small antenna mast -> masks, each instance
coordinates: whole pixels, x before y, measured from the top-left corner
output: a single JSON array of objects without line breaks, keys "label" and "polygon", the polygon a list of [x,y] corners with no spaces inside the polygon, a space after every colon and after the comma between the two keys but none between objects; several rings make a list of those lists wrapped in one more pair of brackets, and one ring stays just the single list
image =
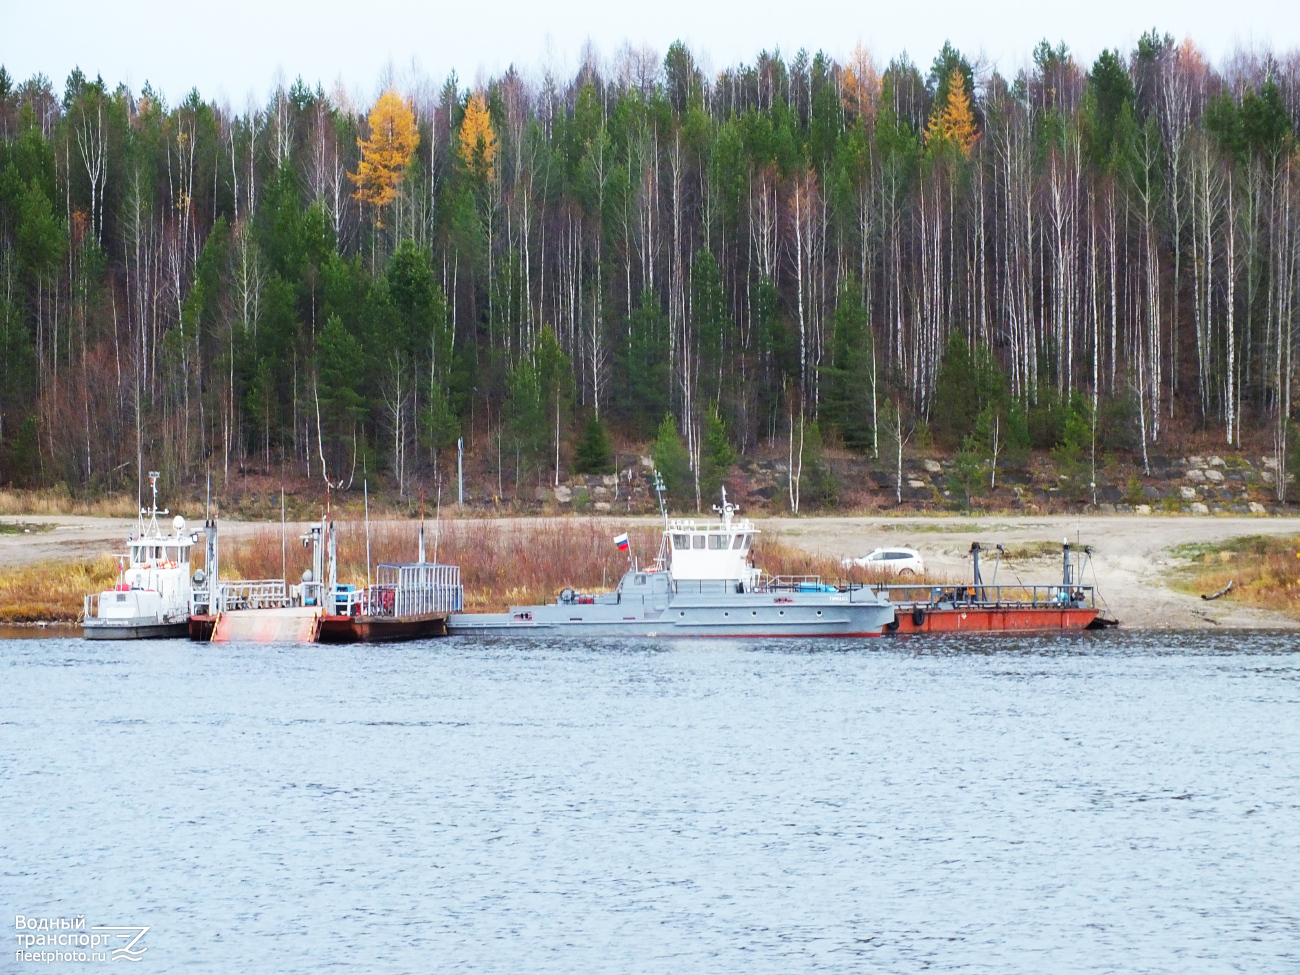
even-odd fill
[{"label": "small antenna mast", "polygon": [[654,487],[656,491],[661,512],[666,528],[668,524],[668,519],[664,497],[665,485],[660,471],[655,468],[654,475]]},{"label": "small antenna mast", "polygon": [[435,521],[434,563],[438,563],[438,551],[440,536],[440,510],[441,488],[441,479],[439,476]]}]

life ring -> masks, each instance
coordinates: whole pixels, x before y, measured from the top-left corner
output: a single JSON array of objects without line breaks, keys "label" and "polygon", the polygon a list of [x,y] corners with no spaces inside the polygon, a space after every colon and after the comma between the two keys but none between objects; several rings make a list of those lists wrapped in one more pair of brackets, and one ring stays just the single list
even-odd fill
[{"label": "life ring", "polygon": [[912,613],[912,623],[915,628],[919,628],[924,625],[926,618],[926,613],[924,609],[919,607],[915,607]]}]

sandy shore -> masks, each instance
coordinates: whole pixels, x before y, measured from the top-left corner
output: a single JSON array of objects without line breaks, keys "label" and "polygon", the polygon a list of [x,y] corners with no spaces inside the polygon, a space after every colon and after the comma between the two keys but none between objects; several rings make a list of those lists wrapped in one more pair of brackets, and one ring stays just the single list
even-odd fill
[{"label": "sandy shore", "polygon": [[[1300,620],[1284,614],[1249,608],[1221,600],[1209,602],[1171,590],[1167,584],[1179,566],[1187,564],[1173,557],[1169,549],[1183,544],[1220,542],[1239,536],[1300,534],[1300,518],[1139,516],[1076,517],[1061,516],[970,518],[861,518],[769,519],[763,524],[789,542],[807,550],[836,555],[860,555],[878,545],[904,545],[921,551],[929,569],[963,581],[970,578],[969,543],[978,540],[983,545],[1078,541],[1093,548],[1092,565],[1082,582],[1096,585],[1100,599],[1125,628],[1137,629],[1258,628],[1298,628]],[[1059,582],[1061,577],[1060,554],[1015,565],[1015,573],[1022,581]],[[1015,582],[1008,563],[999,569],[999,582]],[[985,580],[990,581],[991,564],[984,562]]]},{"label": "sandy shore", "polygon": [[[1170,590],[1167,582],[1181,563],[1171,555],[1170,548],[1187,543],[1211,543],[1251,534],[1300,534],[1300,518],[1153,516],[1122,515],[1078,518],[1065,516],[1011,517],[909,517],[905,518],[825,517],[758,519],[761,528],[806,551],[840,557],[865,553],[878,545],[905,545],[921,551],[930,569],[964,582],[970,575],[969,548],[974,539],[987,546],[1080,540],[1093,548],[1093,564],[1083,581],[1096,584],[1101,600],[1126,628],[1175,629],[1218,628],[1300,628],[1300,620],[1283,614],[1243,607],[1226,601],[1209,602]],[[48,530],[0,535],[0,568],[50,560],[71,560],[120,551],[133,523],[129,520],[74,516],[3,516],[0,522],[48,526]],[[1001,567],[998,582],[1059,582],[1059,555]],[[226,520],[221,523],[222,537],[239,537],[271,524]],[[607,518],[613,533],[634,522],[655,523],[652,519]],[[302,526],[295,524],[288,527],[295,537]]]}]

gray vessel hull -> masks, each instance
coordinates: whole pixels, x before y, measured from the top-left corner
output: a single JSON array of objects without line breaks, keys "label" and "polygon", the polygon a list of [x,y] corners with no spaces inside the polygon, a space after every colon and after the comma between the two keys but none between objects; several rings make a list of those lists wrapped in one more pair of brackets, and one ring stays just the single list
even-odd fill
[{"label": "gray vessel hull", "polygon": [[669,599],[621,598],[617,601],[513,607],[509,614],[452,614],[447,623],[448,636],[617,637],[621,636],[715,638],[776,637],[858,637],[879,636],[884,626],[894,620],[893,605],[865,589],[848,592],[755,592],[673,593]]},{"label": "gray vessel hull", "polygon": [[168,622],[160,622],[153,618],[100,619],[88,619],[83,622],[83,637],[92,640],[120,640],[182,638],[188,637],[188,620]]}]

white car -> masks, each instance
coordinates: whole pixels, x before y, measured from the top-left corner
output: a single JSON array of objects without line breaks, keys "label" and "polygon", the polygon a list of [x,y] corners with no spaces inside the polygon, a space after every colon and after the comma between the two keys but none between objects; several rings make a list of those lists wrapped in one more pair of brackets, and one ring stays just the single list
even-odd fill
[{"label": "white car", "polygon": [[859,558],[842,560],[845,567],[855,566],[866,569],[877,570],[887,574],[900,576],[921,575],[925,573],[924,561],[918,551],[908,548],[890,547],[892,548],[878,548]]}]

